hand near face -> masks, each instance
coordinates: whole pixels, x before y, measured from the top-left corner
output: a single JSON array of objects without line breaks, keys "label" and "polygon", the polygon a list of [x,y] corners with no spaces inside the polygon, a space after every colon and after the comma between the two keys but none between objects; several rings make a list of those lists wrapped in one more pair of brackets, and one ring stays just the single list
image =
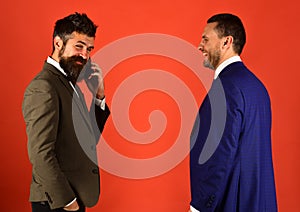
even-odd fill
[{"label": "hand near face", "polygon": [[98,99],[103,99],[104,97],[104,83],[102,71],[98,65],[98,64],[89,61],[85,68],[86,68],[85,72],[85,81],[89,89],[92,93],[94,96],[95,94]]}]

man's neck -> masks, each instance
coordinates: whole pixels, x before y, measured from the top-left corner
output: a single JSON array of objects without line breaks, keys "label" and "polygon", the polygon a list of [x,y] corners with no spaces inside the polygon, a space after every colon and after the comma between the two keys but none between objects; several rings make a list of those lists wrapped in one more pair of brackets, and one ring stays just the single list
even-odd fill
[{"label": "man's neck", "polygon": [[215,71],[214,78],[214,79],[218,79],[217,78],[223,69],[230,64],[236,62],[241,61],[241,59],[238,55],[234,55],[234,56],[228,58],[221,63],[219,65]]}]

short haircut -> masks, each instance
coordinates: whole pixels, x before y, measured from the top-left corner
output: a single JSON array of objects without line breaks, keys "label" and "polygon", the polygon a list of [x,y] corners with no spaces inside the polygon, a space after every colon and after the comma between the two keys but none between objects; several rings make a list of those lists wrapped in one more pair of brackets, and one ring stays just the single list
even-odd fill
[{"label": "short haircut", "polygon": [[[88,17],[85,13],[79,14],[81,13],[76,12],[73,14],[71,14],[63,18],[56,21],[53,34],[53,39],[57,36],[58,36],[63,40],[64,46],[68,40],[73,32],[78,32],[76,33],[84,34],[90,37],[95,37],[97,28],[98,26],[93,23]],[[53,52],[54,50],[54,45],[53,47]]]},{"label": "short haircut", "polygon": [[216,31],[220,39],[221,38],[227,36],[232,36],[233,38],[233,50],[239,55],[241,54],[244,46],[246,42],[246,36],[245,29],[240,18],[232,14],[224,13],[220,13],[222,14],[217,14],[211,17],[207,20],[207,23],[212,23],[216,22],[217,24],[215,28]]}]

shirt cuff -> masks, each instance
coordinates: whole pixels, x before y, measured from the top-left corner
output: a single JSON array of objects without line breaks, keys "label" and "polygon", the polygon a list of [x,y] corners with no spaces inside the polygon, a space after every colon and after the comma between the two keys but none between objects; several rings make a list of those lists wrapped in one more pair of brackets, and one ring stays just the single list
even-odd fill
[{"label": "shirt cuff", "polygon": [[75,199],[74,199],[69,203],[64,207],[67,207],[74,203],[77,199],[76,197]]},{"label": "shirt cuff", "polygon": [[201,212],[199,211],[192,206],[190,204],[190,211],[193,212]]},{"label": "shirt cuff", "polygon": [[105,108],[105,102],[106,104],[105,100],[105,96],[102,100],[95,97],[94,100],[95,104],[100,107],[104,112]]}]

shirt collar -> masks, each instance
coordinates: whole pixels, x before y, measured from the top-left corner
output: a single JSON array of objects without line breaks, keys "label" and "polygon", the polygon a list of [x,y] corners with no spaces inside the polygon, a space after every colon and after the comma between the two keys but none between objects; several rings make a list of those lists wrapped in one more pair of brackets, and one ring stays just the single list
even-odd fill
[{"label": "shirt collar", "polygon": [[[66,76],[67,76],[67,75],[63,69],[61,67],[59,63],[49,56],[47,59],[47,63],[51,64],[52,65],[56,68],[63,74]],[[78,97],[79,97],[79,95],[73,84],[69,81],[69,83],[75,92]]]},{"label": "shirt collar", "polygon": [[67,75],[63,69],[61,67],[59,63],[49,56],[47,59],[47,63],[51,64],[52,65],[56,68],[62,73],[66,76],[67,76]]},{"label": "shirt collar", "polygon": [[214,78],[214,79],[218,79],[217,78],[223,69],[227,66],[235,62],[240,62],[242,61],[240,57],[241,56],[234,56],[232,57],[231,57],[228,59],[224,61],[219,65],[215,71]]}]

